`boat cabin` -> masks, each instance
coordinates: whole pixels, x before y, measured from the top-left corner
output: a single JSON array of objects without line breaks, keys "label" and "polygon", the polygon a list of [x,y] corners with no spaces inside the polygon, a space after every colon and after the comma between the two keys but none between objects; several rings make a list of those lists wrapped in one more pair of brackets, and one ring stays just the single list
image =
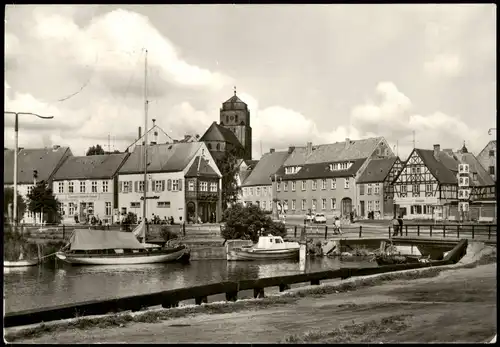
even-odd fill
[{"label": "boat cabin", "polygon": [[260,236],[258,242],[258,243],[255,248],[260,249],[282,249],[289,248],[289,246],[283,241],[282,237],[269,234],[268,236]]}]

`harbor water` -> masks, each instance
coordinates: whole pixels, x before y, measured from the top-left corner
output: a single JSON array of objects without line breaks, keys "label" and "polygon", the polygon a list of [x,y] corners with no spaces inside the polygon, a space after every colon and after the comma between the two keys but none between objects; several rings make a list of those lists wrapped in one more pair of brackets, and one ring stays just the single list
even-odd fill
[{"label": "harbor water", "polygon": [[[153,264],[122,266],[73,266],[59,262],[51,261],[41,266],[19,269],[4,269],[4,294],[5,312],[25,310],[99,299],[107,299],[132,295],[149,293],[172,289],[226,281],[261,278],[302,273],[299,268],[299,263],[287,261],[279,262],[228,262],[224,260],[207,260],[203,261],[193,261],[189,264]],[[339,258],[318,257],[308,259],[305,271],[310,272],[349,267],[377,267],[376,263],[366,260],[342,262]],[[224,295],[220,295],[220,301]]]}]

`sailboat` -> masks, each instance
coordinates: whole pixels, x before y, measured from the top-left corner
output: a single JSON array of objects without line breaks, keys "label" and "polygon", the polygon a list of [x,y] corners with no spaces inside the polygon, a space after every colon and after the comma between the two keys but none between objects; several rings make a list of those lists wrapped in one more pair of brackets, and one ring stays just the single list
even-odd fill
[{"label": "sailboat", "polygon": [[36,259],[24,259],[24,253],[22,247],[21,248],[20,256],[19,257],[17,261],[10,261],[4,260],[4,268],[13,268],[28,267],[37,265],[41,262],[40,249],[40,245],[37,245],[38,249],[38,258]]},{"label": "sailboat", "polygon": [[[189,261],[190,255],[190,250],[184,245],[162,247],[157,245],[146,243],[146,234],[147,198],[146,194],[147,178],[147,130],[144,136],[144,172],[143,221],[131,232],[99,230],[75,229],[70,238],[69,243],[60,251],[56,253],[56,257],[70,264],[99,265],[117,265],[148,264],[178,261]],[[146,49],[145,66],[145,130],[147,127],[147,51]]]}]

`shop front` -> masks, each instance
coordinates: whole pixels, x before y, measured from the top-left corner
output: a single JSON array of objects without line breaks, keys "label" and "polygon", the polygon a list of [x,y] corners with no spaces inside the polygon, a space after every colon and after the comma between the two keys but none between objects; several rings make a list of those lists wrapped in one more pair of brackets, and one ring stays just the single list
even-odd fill
[{"label": "shop front", "polygon": [[442,218],[442,208],[439,204],[438,198],[435,197],[413,198],[412,197],[402,198],[395,197],[394,202],[395,208],[394,210],[401,216],[406,219],[437,219]]}]

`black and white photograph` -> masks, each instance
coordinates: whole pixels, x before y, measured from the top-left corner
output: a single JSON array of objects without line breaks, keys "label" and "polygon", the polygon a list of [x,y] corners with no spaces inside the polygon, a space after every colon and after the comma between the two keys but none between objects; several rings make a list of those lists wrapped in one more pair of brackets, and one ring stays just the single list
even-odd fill
[{"label": "black and white photograph", "polygon": [[496,4],[270,4],[212,4],[6,5],[4,23],[4,219],[3,235],[4,342],[14,344],[183,343],[497,343],[497,214],[496,171],[497,165]]}]

